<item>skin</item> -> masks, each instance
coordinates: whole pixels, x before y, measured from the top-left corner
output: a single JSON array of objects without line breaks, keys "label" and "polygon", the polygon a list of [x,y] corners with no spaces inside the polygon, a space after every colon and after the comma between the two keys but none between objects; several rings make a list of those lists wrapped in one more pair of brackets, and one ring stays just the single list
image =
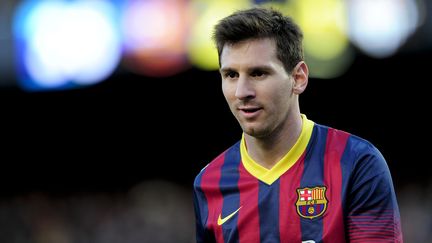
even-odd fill
[{"label": "skin", "polygon": [[302,61],[297,64],[290,73],[286,71],[283,64],[276,56],[276,45],[272,39],[266,38],[262,39],[252,39],[233,44],[225,44],[220,57],[221,66],[220,71],[222,78],[222,90],[231,111],[239,123],[244,133],[247,149],[252,159],[265,168],[270,169],[290,150],[297,140],[301,132],[302,126],[298,97],[306,88],[308,81],[308,69],[306,64]]}]

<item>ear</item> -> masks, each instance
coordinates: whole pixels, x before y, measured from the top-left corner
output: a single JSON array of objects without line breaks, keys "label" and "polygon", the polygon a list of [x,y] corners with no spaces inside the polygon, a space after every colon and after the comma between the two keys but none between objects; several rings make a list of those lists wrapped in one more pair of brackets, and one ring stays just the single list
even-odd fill
[{"label": "ear", "polygon": [[308,82],[308,68],[305,62],[304,61],[300,61],[293,70],[292,74],[294,81],[293,92],[298,95],[302,93],[303,93],[307,86]]}]

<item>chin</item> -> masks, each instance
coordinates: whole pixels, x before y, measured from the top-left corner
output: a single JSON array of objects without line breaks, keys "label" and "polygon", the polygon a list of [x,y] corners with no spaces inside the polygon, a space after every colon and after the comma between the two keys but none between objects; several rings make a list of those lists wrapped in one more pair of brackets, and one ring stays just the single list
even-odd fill
[{"label": "chin", "polygon": [[263,137],[264,137],[268,134],[266,130],[264,129],[260,129],[256,127],[248,126],[250,127],[241,127],[244,129],[242,129],[244,133],[250,136],[258,138]]}]

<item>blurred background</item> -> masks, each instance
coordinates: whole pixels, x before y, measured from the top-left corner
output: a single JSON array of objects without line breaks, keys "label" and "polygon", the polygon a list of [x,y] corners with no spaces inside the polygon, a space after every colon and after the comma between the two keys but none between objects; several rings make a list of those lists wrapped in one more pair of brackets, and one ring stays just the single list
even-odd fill
[{"label": "blurred background", "polygon": [[0,8],[0,242],[17,243],[75,243],[194,242],[194,223],[191,191],[194,177],[208,162],[240,138],[241,130],[226,105],[220,89],[217,56],[210,38],[213,24],[235,10],[258,4],[272,6],[293,17],[304,31],[306,60],[312,72],[308,88],[300,98],[302,112],[315,122],[341,129],[360,136],[374,143],[387,159],[393,178],[400,206],[405,242],[432,242],[432,179],[428,170],[430,138],[427,115],[430,93],[428,89],[432,51],[432,2],[425,0],[314,0],[259,1],[197,0],[86,1],[80,0],[19,1],[1,0]]}]

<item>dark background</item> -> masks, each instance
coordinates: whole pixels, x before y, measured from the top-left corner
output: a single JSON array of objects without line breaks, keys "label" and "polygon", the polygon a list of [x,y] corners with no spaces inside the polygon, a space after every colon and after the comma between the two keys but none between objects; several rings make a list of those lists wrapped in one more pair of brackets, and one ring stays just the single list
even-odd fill
[{"label": "dark background", "polygon": [[[164,78],[153,78],[134,74],[120,67],[108,79],[97,85],[74,90],[29,93],[18,88],[14,67],[12,37],[10,31],[13,10],[18,1],[9,0],[0,2],[0,50],[1,54],[0,78],[0,188],[4,197],[38,191],[66,194],[83,191],[124,191],[142,181],[153,179],[165,179],[190,188],[196,174],[212,159],[240,138],[241,130],[229,110],[222,95],[218,71],[208,72],[192,67],[177,75]],[[344,130],[367,139],[377,146],[387,160],[397,189],[410,185],[425,189],[432,181],[429,172],[429,148],[430,144],[429,111],[430,96],[429,87],[432,53],[432,15],[425,14],[422,24],[395,55],[380,59],[368,57],[354,47],[355,60],[345,74],[337,78],[325,80],[310,78],[306,92],[300,96],[301,111],[315,122]],[[432,11],[432,3],[424,1],[423,10],[427,13]]]},{"label": "dark background", "polygon": [[[2,0],[0,4],[0,242],[21,243],[44,242],[48,243],[69,242],[150,242],[154,243],[177,242],[194,243],[194,221],[192,197],[192,185],[195,175],[216,156],[241,138],[241,130],[228,108],[221,91],[221,81],[217,71],[208,72],[192,67],[174,76],[163,78],[153,78],[131,73],[121,65],[109,78],[96,85],[73,90],[26,93],[18,87],[14,62],[13,44],[10,30],[13,8],[20,1]],[[383,153],[392,174],[400,209],[405,242],[428,242],[431,238],[432,214],[432,178],[429,171],[430,131],[430,80],[432,52],[432,14],[431,1],[423,1],[425,14],[422,24],[394,56],[379,59],[367,56],[354,47],[355,58],[348,71],[338,78],[325,80],[310,78],[308,87],[300,97],[301,112],[313,121],[349,132],[370,141]]]},{"label": "dark background", "polygon": [[[46,191],[56,193],[65,193],[81,191],[123,191],[144,180],[159,178],[190,186],[195,175],[214,157],[240,138],[241,130],[229,110],[222,95],[219,73],[191,69],[169,78],[149,78],[119,70],[104,82],[88,88],[65,91],[29,93],[13,87],[0,89],[1,119],[0,184],[4,195],[18,194],[34,191]],[[344,76],[330,80],[310,79],[306,92],[300,96],[301,111],[314,121],[359,135],[375,144],[387,159],[396,187],[414,183],[419,185],[429,182],[428,157],[430,131],[428,121],[429,80],[431,49],[400,54],[386,59],[374,59],[358,54],[352,66]]]}]

